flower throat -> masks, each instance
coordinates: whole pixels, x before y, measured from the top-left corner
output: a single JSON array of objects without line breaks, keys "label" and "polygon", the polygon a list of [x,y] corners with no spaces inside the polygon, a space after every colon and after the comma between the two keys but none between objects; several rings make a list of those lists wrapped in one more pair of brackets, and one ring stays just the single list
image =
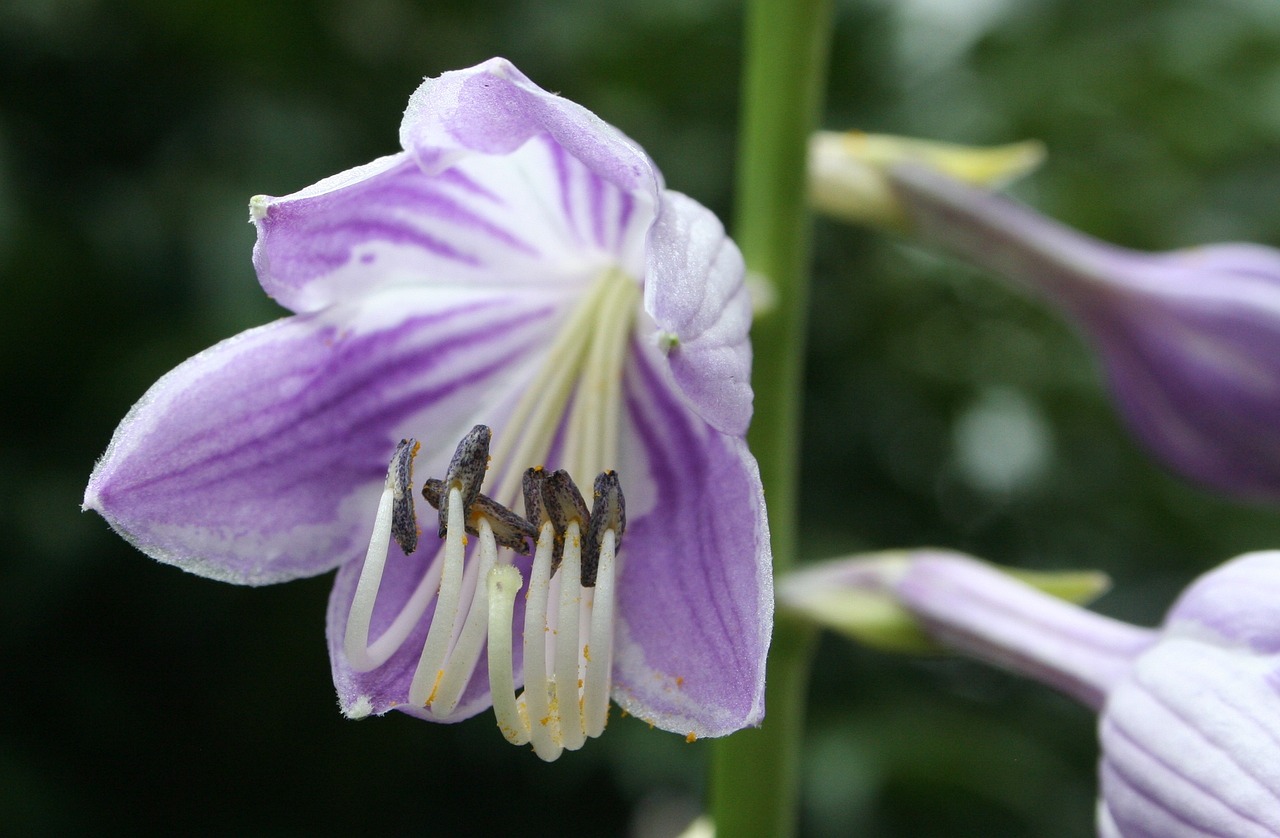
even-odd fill
[{"label": "flower throat", "polygon": [[[424,480],[422,494],[439,512],[441,547],[403,608],[375,641],[369,642],[370,628],[391,538],[408,554],[416,550],[419,534],[412,498],[412,463],[420,447],[414,439],[402,440],[391,459],[370,542],[347,621],[343,647],[352,670],[365,673],[384,665],[408,640],[433,600],[436,606],[404,702],[442,721],[455,714],[488,643],[488,670],[497,724],[509,742],[532,745],[538,756],[548,761],[602,733],[607,719],[611,677],[617,552],[625,526],[625,505],[616,473],[608,468],[616,462],[623,360],[639,297],[639,285],[620,272],[610,270],[590,286],[555,337],[547,357],[504,424],[506,431],[490,458],[491,429],[478,424],[459,443],[444,478]],[[512,640],[517,595],[525,582],[517,557],[531,555],[523,624],[523,693],[513,695],[518,674]],[[558,440],[562,470],[520,469],[522,463],[545,462]],[[590,509],[570,475],[596,474]],[[492,463],[498,489],[490,496],[479,491]],[[372,711],[367,702],[357,702],[347,713],[358,717]],[[524,517],[511,510],[518,498],[524,498]]]}]

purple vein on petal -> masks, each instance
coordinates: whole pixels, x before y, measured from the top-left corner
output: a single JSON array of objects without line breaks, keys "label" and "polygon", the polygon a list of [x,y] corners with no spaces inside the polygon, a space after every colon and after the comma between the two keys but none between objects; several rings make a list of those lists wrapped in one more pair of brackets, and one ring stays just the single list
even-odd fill
[{"label": "purple vein on petal", "polygon": [[[1223,831],[1182,807],[1171,805],[1167,797],[1157,796],[1150,783],[1150,771],[1142,768],[1129,769],[1111,758],[1104,758],[1103,771],[1111,773],[1116,781],[1123,783],[1130,793],[1140,798],[1150,807],[1185,826],[1202,834],[1219,838],[1230,838],[1237,834],[1234,830]],[[1195,788],[1197,792],[1207,798],[1216,797],[1214,792],[1186,776],[1145,748],[1111,720],[1110,724],[1105,723],[1111,734],[1134,750],[1141,751],[1162,768]],[[1244,821],[1256,823],[1253,819],[1224,803],[1224,807]],[[1127,811],[1121,808],[1121,814],[1128,815]],[[1180,794],[1175,800],[1182,799]],[[1117,814],[1113,808],[1113,817]],[[1130,820],[1126,817],[1120,820]]]},{"label": "purple vein on petal", "polygon": [[[673,589],[647,590],[645,595],[666,598],[672,614],[688,610],[688,592],[693,591],[709,594],[695,603],[698,608],[684,617],[698,625],[702,637],[721,641],[713,644],[719,659],[694,665],[713,666],[726,674],[740,668],[741,662],[755,658],[746,640],[754,632],[743,624],[741,614],[727,612],[723,605],[741,601],[725,571],[730,560],[750,560],[725,549],[726,534],[709,527],[721,518],[704,514],[708,499],[702,494],[718,484],[707,469],[707,461],[693,453],[705,449],[710,441],[699,438],[690,423],[689,408],[672,395],[648,361],[644,349],[633,341],[632,356],[638,380],[627,380],[626,399],[637,433],[648,455],[651,476],[658,488],[658,508],[632,525],[632,544],[647,538],[672,545],[670,574],[678,580]],[[692,510],[700,512],[692,527],[680,528],[689,520],[681,516],[661,521],[662,510]],[[671,636],[668,642],[654,641],[652,649],[685,647],[682,637]],[[693,553],[723,559],[710,561],[687,561]],[[718,502],[735,505],[742,499],[725,497]],[[730,480],[718,485],[732,487],[737,484]],[[660,666],[671,667],[673,661],[662,661]]]},{"label": "purple vein on petal", "polygon": [[[1277,793],[1236,759],[1234,747],[1218,742],[1203,725],[1203,719],[1188,716],[1185,710],[1172,703],[1150,686],[1141,685],[1142,693],[1152,705],[1172,717],[1175,725],[1180,726],[1197,739],[1201,744],[1188,750],[1192,753],[1218,752],[1225,757],[1238,776],[1229,782],[1224,778],[1217,778],[1212,787],[1185,772],[1176,756],[1173,760],[1150,747],[1150,738],[1131,731],[1122,718],[1125,714],[1111,712],[1104,715],[1103,726],[1105,731],[1126,744],[1128,753],[1142,753],[1161,768],[1196,789],[1204,801],[1211,801],[1221,806],[1243,821],[1264,826],[1247,811],[1223,796],[1222,789],[1228,787],[1239,788],[1238,781],[1247,777],[1255,787],[1276,801]],[[1114,759],[1110,758],[1120,776],[1137,789],[1136,778],[1130,779],[1128,774]],[[1222,702],[1223,692],[1215,692],[1214,697]],[[1238,717],[1250,720],[1252,711]],[[1141,771],[1141,778],[1146,779],[1149,772]],[[1113,755],[1117,750],[1113,747],[1106,750]],[[1173,800],[1183,800],[1183,795],[1177,795]],[[1150,709],[1142,714],[1149,717]],[[1254,723],[1253,728],[1263,727]]]},{"label": "purple vein on petal", "polygon": [[[453,318],[493,307],[492,303],[471,305],[407,320],[393,329],[358,337],[341,337],[336,330],[295,338],[294,364],[280,375],[257,381],[265,393],[287,388],[290,379],[304,385],[290,396],[263,400],[268,409],[246,416],[247,427],[212,427],[148,449],[149,458],[168,463],[164,471],[147,476],[145,463],[133,478],[116,479],[115,494],[128,494],[135,505],[152,496],[155,513],[167,508],[173,520],[197,519],[201,506],[213,500],[234,508],[264,494],[312,484],[353,486],[380,478],[388,436],[396,423],[470,385],[507,368],[527,353],[527,346],[517,344],[479,366],[455,372],[426,388],[412,388],[412,382],[458,358],[470,348],[489,343],[496,328],[498,335],[538,318],[538,314],[523,313],[449,332],[428,345],[404,345],[426,327],[439,328]],[[303,513],[302,521],[323,522],[344,493],[335,493]],[[252,367],[255,356],[239,359],[241,366]],[[359,427],[362,433],[342,434],[341,429]],[[393,397],[387,393],[408,387],[408,391]],[[326,376],[326,370],[341,371],[341,375]],[[254,484],[245,484],[248,474],[255,476]]]},{"label": "purple vein on petal", "polygon": [[572,196],[572,178],[567,151],[549,136],[545,138],[555,171],[560,197],[561,210],[567,222],[568,228],[576,238],[580,240],[580,236],[575,217]]},{"label": "purple vein on petal", "polygon": [[[1234,838],[1233,834],[1216,830],[1190,820],[1185,813],[1171,809],[1160,799],[1154,796],[1145,788],[1133,782],[1134,776],[1123,771],[1112,760],[1104,759],[1100,771],[1104,789],[1109,783],[1123,785],[1127,793],[1142,800],[1146,808],[1155,812],[1206,838]],[[1164,838],[1164,834],[1146,829],[1152,815],[1139,816],[1139,823],[1135,821],[1131,807],[1109,807],[1112,816],[1127,838]],[[1115,790],[1106,793],[1107,798],[1114,800]],[[1135,828],[1143,831],[1134,832]]]},{"label": "purple vein on petal", "polygon": [[597,245],[602,248],[608,248],[610,243],[606,240],[606,224],[604,203],[605,199],[604,182],[602,178],[593,172],[588,171],[588,201],[593,233]]}]

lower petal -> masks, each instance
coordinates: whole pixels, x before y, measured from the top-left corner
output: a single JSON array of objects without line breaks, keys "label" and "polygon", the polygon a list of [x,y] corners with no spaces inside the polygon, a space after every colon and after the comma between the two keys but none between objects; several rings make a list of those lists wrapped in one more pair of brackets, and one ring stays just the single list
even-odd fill
[{"label": "lower petal", "polygon": [[773,597],[769,534],[758,468],[743,439],[714,430],[688,406],[653,348],[636,346],[625,378],[629,426],[624,428],[619,474],[640,474],[639,490],[628,495],[629,522],[618,589],[619,618],[615,643],[614,698],[625,710],[663,729],[700,736],[720,736],[757,723],[763,718],[765,660],[772,631]]}]

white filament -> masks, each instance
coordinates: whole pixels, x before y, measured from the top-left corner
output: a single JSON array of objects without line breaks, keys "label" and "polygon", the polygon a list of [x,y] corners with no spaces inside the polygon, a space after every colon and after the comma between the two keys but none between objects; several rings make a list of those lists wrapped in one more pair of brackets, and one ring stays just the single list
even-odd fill
[{"label": "white filament", "polygon": [[443,665],[453,636],[461,590],[466,539],[464,516],[465,512],[460,489],[451,485],[448,489],[448,507],[447,532],[444,549],[442,578],[434,612],[420,659],[409,688],[408,701],[413,706],[424,707],[432,702],[439,682],[443,677]]},{"label": "white filament", "polygon": [[486,639],[488,624],[488,576],[497,559],[497,544],[488,518],[481,517],[478,524],[479,556],[466,571],[477,580],[484,580],[475,584],[471,603],[466,619],[448,655],[448,660],[431,704],[432,713],[445,718],[453,713],[475,669]]},{"label": "white filament", "polygon": [[588,646],[589,653],[585,670],[583,704],[583,712],[586,735],[593,738],[601,735],[607,724],[612,663],[614,619],[615,561],[615,532],[608,528],[603,535],[592,605]]},{"label": "white filament", "polygon": [[584,744],[585,738],[581,714],[580,696],[579,655],[581,640],[579,631],[582,590],[580,579],[581,532],[578,521],[570,521],[567,526],[564,538],[563,556],[560,568],[559,617],[556,632],[556,645],[554,681],[557,708],[560,716],[560,730],[563,747],[568,750],[577,750]]},{"label": "white filament", "polygon": [[371,671],[386,662],[403,643],[436,593],[442,568],[441,562],[432,562],[423,578],[392,623],[376,641],[369,643],[371,620],[385,566],[391,537],[394,491],[389,481],[380,498],[371,538],[349,614],[344,637],[344,650],[350,666],[356,672]]},{"label": "white filament", "polygon": [[522,717],[514,696],[514,669],[512,635],[512,622],[515,599],[522,584],[521,573],[511,564],[498,564],[489,571],[487,581],[489,603],[488,616],[488,669],[496,722],[504,737],[512,744],[522,745],[530,741],[528,717]]},{"label": "white filament", "polygon": [[528,717],[530,740],[537,755],[548,762],[557,759],[561,752],[558,718],[552,714],[550,706],[550,687],[547,668],[546,617],[554,534],[554,527],[548,522],[542,526],[533,564],[526,602],[523,651],[524,659],[525,688],[522,694]]}]

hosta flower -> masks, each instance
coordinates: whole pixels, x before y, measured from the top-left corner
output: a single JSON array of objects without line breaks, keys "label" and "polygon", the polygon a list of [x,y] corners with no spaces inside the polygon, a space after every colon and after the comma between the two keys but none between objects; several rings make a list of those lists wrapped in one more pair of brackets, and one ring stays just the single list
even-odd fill
[{"label": "hosta flower", "polygon": [[1123,249],[1090,238],[1003,197],[972,188],[925,168],[902,166],[889,172],[915,235],[928,243],[947,248],[1055,303],[1077,323],[1098,350],[1115,400],[1131,429],[1152,452],[1177,471],[1214,488],[1246,497],[1280,500],[1280,437],[1273,431],[1280,423],[1280,251],[1258,245],[1220,244],[1158,254]]},{"label": "hosta flower", "polygon": [[1199,578],[1181,595],[1158,630],[1135,627],[1061,601],[972,558],[942,551],[921,551],[871,559],[848,560],[796,575],[780,588],[780,599],[804,611],[825,585],[827,596],[842,585],[857,597],[882,596],[908,611],[930,639],[944,646],[1039,680],[1076,698],[1098,712],[1101,750],[1098,831],[1105,838],[1208,838],[1215,835],[1248,838],[1280,835],[1280,551],[1253,553],[1235,559]]},{"label": "hosta flower", "polygon": [[[748,300],[740,255],[710,211],[664,186],[658,170],[633,142],[586,110],[537,87],[507,61],[497,59],[425,82],[411,98],[400,132],[403,151],[331,177],[285,198],[253,198],[254,262],[263,289],[295,314],[227,340],[183,363],[156,383],[124,419],[91,478],[84,501],[141,551],[207,577],[256,586],[338,569],[328,613],[328,645],[341,709],[352,718],[398,709],[440,722],[464,719],[497,702],[504,733],[550,759],[600,731],[608,699],[660,727],[692,736],[720,736],[761,719],[764,659],[773,616],[768,537],[758,470],[743,440],[751,412]],[[414,472],[442,518],[419,539],[411,506]],[[522,488],[530,467],[544,467],[549,487]],[[575,486],[594,487],[603,500],[580,497]],[[537,504],[560,503],[549,519]]]}]

